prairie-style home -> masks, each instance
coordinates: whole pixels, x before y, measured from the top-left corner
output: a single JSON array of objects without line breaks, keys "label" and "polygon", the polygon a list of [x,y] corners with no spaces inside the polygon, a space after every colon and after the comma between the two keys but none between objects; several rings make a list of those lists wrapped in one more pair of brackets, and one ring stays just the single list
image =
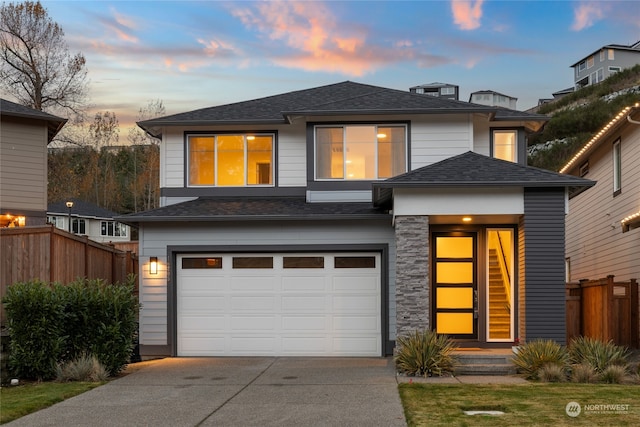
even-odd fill
[{"label": "prairie-style home", "polygon": [[46,221],[47,199],[47,146],[68,120],[50,114],[17,104],[0,98],[0,227],[15,227],[37,225],[44,225]]},{"label": "prairie-style home", "polygon": [[140,350],[142,355],[206,356],[210,355],[379,356],[392,354],[397,336],[419,329],[434,329],[455,339],[462,347],[508,347],[517,339],[547,338],[565,343],[565,219],[568,189],[593,186],[594,181],[526,166],[526,136],[541,129],[548,117],[348,81],[138,122],[139,127],[161,140],[161,208],[115,218],[139,227],[140,283]]}]

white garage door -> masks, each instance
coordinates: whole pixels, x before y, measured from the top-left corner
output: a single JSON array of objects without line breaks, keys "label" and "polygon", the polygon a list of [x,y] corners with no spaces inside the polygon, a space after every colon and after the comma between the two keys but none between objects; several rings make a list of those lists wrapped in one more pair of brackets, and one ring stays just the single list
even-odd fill
[{"label": "white garage door", "polygon": [[223,254],[181,255],[177,257],[177,356],[255,356],[268,355],[291,356],[380,356],[382,351],[381,342],[381,300],[380,255],[375,253],[306,254],[282,253],[278,254]]}]

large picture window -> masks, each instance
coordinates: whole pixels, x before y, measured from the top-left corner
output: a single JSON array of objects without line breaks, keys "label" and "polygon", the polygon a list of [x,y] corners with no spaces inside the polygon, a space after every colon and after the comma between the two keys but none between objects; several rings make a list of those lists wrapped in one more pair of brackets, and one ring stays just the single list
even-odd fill
[{"label": "large picture window", "polygon": [[341,125],[339,126],[317,126],[315,129],[316,179],[339,180],[372,180],[389,178],[407,172],[407,150],[406,125]]},{"label": "large picture window", "polygon": [[273,146],[274,136],[270,134],[220,134],[218,135],[188,135],[188,184],[192,186],[236,186],[273,185]]}]

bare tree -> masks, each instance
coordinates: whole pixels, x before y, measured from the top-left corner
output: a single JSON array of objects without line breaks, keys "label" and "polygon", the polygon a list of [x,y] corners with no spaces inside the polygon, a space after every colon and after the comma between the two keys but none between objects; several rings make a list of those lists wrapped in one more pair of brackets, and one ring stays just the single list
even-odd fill
[{"label": "bare tree", "polygon": [[40,2],[25,1],[24,3],[3,3],[0,9],[0,88],[12,95],[22,104],[38,110],[56,113],[62,112],[80,114],[85,107],[87,88],[87,71],[85,67],[86,61],[82,53],[70,54],[64,38],[64,32],[60,26],[52,20],[47,11]]}]

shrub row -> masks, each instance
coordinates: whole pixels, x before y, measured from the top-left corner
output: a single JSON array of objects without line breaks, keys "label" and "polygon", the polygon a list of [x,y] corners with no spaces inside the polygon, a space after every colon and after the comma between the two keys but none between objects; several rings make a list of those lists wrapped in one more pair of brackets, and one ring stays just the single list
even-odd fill
[{"label": "shrub row", "polygon": [[106,284],[101,280],[79,279],[67,285],[45,283],[37,280],[9,285],[4,301],[11,340],[9,356],[9,366],[13,374],[23,378],[38,379],[50,379],[56,376],[56,370],[59,364],[71,361],[88,354],[95,356],[111,376],[121,371],[129,361],[133,349],[137,325],[136,319],[139,305],[133,292],[135,276],[131,275],[125,284]]},{"label": "shrub row", "polygon": [[550,382],[559,382],[567,380],[590,383],[594,382],[621,383],[630,372],[629,359],[630,353],[627,348],[616,345],[611,341],[605,342],[590,337],[577,337],[565,347],[551,340],[535,340],[520,346],[517,353],[513,358],[513,362],[521,373],[528,379]]}]

